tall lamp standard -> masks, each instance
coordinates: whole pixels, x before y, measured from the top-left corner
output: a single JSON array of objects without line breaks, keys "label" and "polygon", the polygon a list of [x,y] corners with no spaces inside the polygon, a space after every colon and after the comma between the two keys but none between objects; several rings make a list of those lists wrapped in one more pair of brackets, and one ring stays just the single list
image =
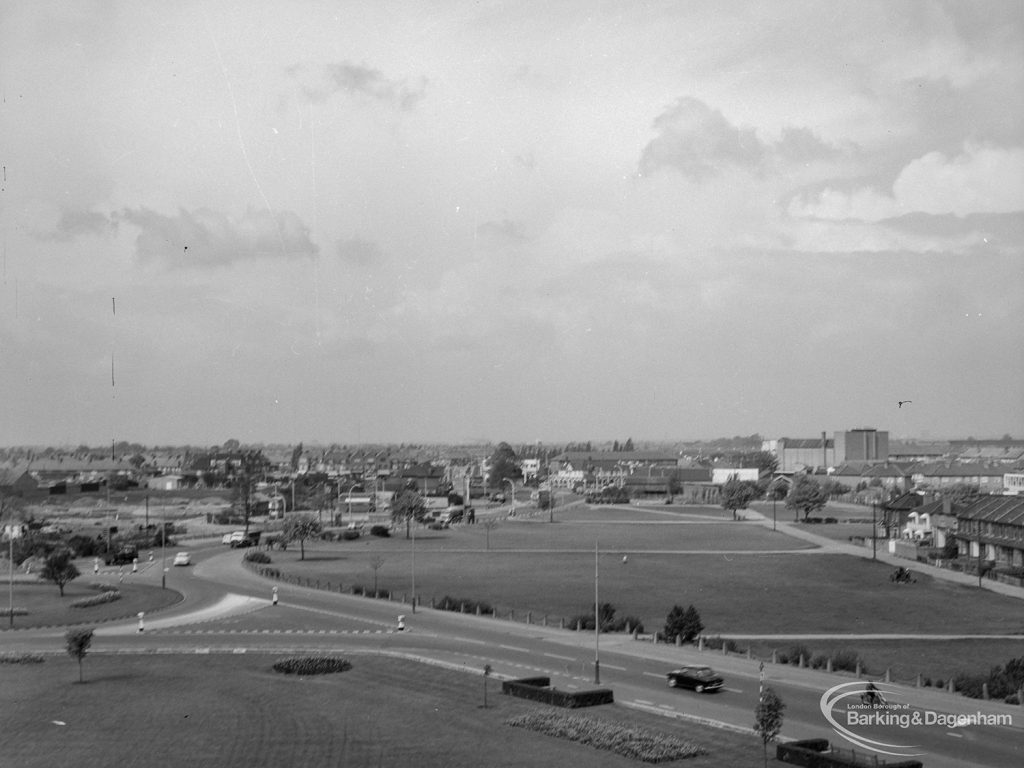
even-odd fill
[{"label": "tall lamp standard", "polygon": [[600,615],[599,592],[599,577],[598,540],[595,538],[594,583],[595,623],[595,650],[594,673],[594,681],[595,685],[600,684],[599,640],[600,632]]},{"label": "tall lamp standard", "polygon": [[13,586],[14,582],[13,575],[13,528],[8,530],[9,554],[9,626],[13,628],[14,605],[13,604]]}]

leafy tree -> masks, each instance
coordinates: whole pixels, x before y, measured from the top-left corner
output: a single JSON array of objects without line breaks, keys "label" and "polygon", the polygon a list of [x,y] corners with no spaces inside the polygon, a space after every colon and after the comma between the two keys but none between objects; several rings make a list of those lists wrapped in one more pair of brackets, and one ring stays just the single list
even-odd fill
[{"label": "leafy tree", "polygon": [[667,617],[664,632],[667,642],[674,642],[676,637],[681,637],[681,642],[692,642],[704,629],[699,613],[691,603],[685,610],[679,605],[674,605]]},{"label": "leafy tree", "polygon": [[65,585],[79,576],[80,572],[72,561],[72,553],[67,549],[60,549],[54,551],[46,557],[40,574],[43,579],[54,582],[58,587],[63,598]]},{"label": "leafy tree", "polygon": [[506,479],[513,480],[520,479],[522,475],[515,452],[507,442],[501,442],[492,454],[489,463],[490,469],[488,481],[490,488],[499,488]]},{"label": "leafy tree", "polygon": [[298,470],[299,463],[303,450],[303,444],[300,442],[293,450],[291,455],[290,466],[293,472],[297,472]]},{"label": "leafy tree", "polygon": [[499,523],[497,519],[493,517],[489,517],[483,520],[482,525],[485,530],[486,548],[489,552],[489,543],[491,531],[499,527]]},{"label": "leafy tree", "polygon": [[786,706],[774,691],[767,686],[762,692],[755,710],[755,717],[754,730],[761,737],[764,753],[764,763],[766,767],[768,762],[767,751],[768,744],[776,739],[781,731],[783,720],[783,711]]},{"label": "leafy tree", "polygon": [[828,499],[827,493],[817,482],[805,476],[801,476],[792,485],[786,499],[786,507],[798,512],[803,511],[805,521],[810,513],[823,509]]},{"label": "leafy tree", "polygon": [[315,536],[323,529],[320,521],[311,514],[305,513],[303,514],[293,515],[286,520],[283,532],[284,538],[288,541],[300,541],[300,560],[304,560],[304,541]]},{"label": "leafy tree", "polygon": [[93,633],[93,629],[89,628],[72,628],[67,631],[65,636],[67,653],[73,658],[77,660],[79,667],[79,683],[84,682],[82,668],[82,663],[91,644]]},{"label": "leafy tree", "polygon": [[252,501],[257,481],[269,463],[260,450],[251,450],[242,454],[239,467],[235,470],[232,485],[233,490],[232,501],[232,506],[244,516],[245,533],[248,533],[251,513]]},{"label": "leafy tree", "polygon": [[392,499],[392,520],[396,526],[404,523],[406,530],[406,538],[410,538],[410,528],[412,519],[422,520],[426,510],[425,502],[422,496],[413,488],[407,487],[397,492]]},{"label": "leafy tree", "polygon": [[759,491],[756,483],[749,481],[741,481],[733,474],[722,487],[720,492],[721,506],[725,509],[732,512],[733,520],[737,519],[737,511],[748,507],[749,503],[758,497]]}]

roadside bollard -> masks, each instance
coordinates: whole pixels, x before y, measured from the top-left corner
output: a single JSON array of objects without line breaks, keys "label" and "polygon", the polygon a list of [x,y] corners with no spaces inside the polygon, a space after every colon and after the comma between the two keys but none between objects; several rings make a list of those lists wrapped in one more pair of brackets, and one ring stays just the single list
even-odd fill
[{"label": "roadside bollard", "polygon": [[274,586],[272,590],[272,605],[277,607],[278,603],[278,587]]},{"label": "roadside bollard", "polygon": [[136,615],[138,615],[138,632],[143,634],[144,628],[144,612],[140,612]]},{"label": "roadside bollard", "polygon": [[124,572],[123,567],[119,567],[119,583],[123,583],[124,579]]},{"label": "roadside bollard", "polygon": [[404,619],[404,615],[399,615],[397,618],[397,631],[404,631],[405,629]]},{"label": "roadside bollard", "polygon": [[98,574],[99,570],[99,559],[97,556],[94,560],[93,566],[94,574]]},{"label": "roadside bollard", "polygon": [[137,569],[138,559],[137,557],[133,559],[132,564],[132,573],[137,573]]}]

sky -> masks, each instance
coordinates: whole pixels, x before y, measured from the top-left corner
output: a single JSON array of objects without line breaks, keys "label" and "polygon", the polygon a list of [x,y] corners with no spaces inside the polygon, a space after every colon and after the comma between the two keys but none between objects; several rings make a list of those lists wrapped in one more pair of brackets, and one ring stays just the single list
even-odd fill
[{"label": "sky", "polygon": [[1024,3],[1020,2],[439,2],[176,2],[0,2],[0,444],[149,444],[429,442],[711,439],[722,436],[807,437],[865,426],[917,438],[1024,436]]}]

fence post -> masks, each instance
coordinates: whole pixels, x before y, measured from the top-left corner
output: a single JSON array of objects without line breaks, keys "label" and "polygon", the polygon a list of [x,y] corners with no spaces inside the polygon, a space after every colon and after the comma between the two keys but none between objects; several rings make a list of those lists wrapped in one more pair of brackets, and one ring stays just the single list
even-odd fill
[{"label": "fence post", "polygon": [[777,664],[778,662],[777,650],[773,648],[771,658],[771,663],[773,664]]},{"label": "fence post", "polygon": [[884,680],[887,684],[891,682],[891,668],[887,667],[885,673]]},{"label": "fence post", "polygon": [[704,645],[705,641],[703,636],[698,637],[698,651],[703,651],[704,649]]},{"label": "fence post", "polygon": [[527,625],[532,624],[532,612],[528,611],[526,615],[526,621]]},{"label": "fence post", "polygon": [[831,673],[833,672],[833,662],[831,657],[829,657],[826,661],[826,672]]},{"label": "fence post", "polygon": [[675,646],[680,647],[682,643],[682,639],[681,634],[677,634],[675,637]]},{"label": "fence post", "polygon": [[921,673],[918,673],[916,679],[916,687],[920,688],[921,686],[922,688],[922,677]]}]

